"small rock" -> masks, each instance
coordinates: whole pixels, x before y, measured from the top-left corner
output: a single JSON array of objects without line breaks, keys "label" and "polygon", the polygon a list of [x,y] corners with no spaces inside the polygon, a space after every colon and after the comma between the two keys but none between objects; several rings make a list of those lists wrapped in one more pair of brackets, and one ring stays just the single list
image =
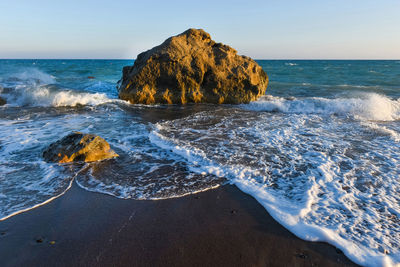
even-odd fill
[{"label": "small rock", "polygon": [[386,249],[382,247],[379,247],[379,251],[384,254],[389,254],[389,251]]},{"label": "small rock", "polygon": [[295,257],[303,258],[301,259],[306,259],[307,257],[307,255],[303,253],[299,253],[295,255],[297,256]]},{"label": "small rock", "polygon": [[113,158],[120,156],[112,150],[107,142],[102,138],[98,136],[91,134],[85,134],[78,132],[73,132],[60,140],[52,144],[43,152],[43,156],[47,162],[54,162],[63,163],[80,161],[83,162],[90,162]]},{"label": "small rock", "polygon": [[342,186],[342,188],[343,190],[347,191],[351,188],[348,186]]}]

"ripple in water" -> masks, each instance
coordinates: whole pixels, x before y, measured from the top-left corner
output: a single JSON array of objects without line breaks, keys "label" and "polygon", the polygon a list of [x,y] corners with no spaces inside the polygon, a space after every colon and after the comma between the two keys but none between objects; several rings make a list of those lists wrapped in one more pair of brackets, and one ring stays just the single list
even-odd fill
[{"label": "ripple in water", "polygon": [[[90,191],[105,193],[121,198],[144,199],[159,199],[177,197],[217,187],[227,181],[223,178],[191,172],[187,161],[180,156],[163,149],[151,143],[148,137],[153,124],[140,120],[140,113],[147,113],[146,107],[130,107],[123,103],[117,102],[113,104],[100,105],[95,107],[67,108],[30,108],[26,113],[15,112],[14,108],[9,108],[0,117],[0,128],[4,129],[0,134],[0,179],[1,185],[0,204],[0,218],[6,218],[11,215],[38,205],[64,193],[74,180],[82,187]],[[58,140],[71,131],[78,131],[98,134],[108,141],[120,156],[120,158],[84,164],[57,164],[44,162],[42,158],[42,152],[49,144]]]},{"label": "ripple in water", "polygon": [[[110,73],[108,61],[41,61],[33,62],[38,68],[19,68],[32,61],[0,61],[0,95],[7,100],[7,105],[0,107],[0,219],[47,202],[67,191],[73,181],[87,190],[109,194],[120,198],[157,199],[176,197],[216,187],[229,181],[253,196],[282,224],[301,238],[328,242],[342,249],[349,258],[362,265],[392,265],[400,262],[400,196],[399,166],[400,154],[400,109],[397,64],[390,63],[390,72],[378,76],[368,70],[382,69],[388,62],[351,62],[358,67],[354,68],[344,62],[282,62],[258,61],[271,77],[270,91],[282,97],[266,96],[259,101],[237,107],[205,105],[175,107],[128,105],[123,101],[117,100],[114,85],[119,78],[124,61],[112,61],[117,64]],[[108,141],[120,158],[85,164],[56,164],[43,162],[41,153],[50,144],[72,131],[79,131],[98,134]],[[300,66],[303,72],[292,72]],[[93,80],[87,80],[88,75],[97,77]],[[331,75],[323,75],[328,69]]]},{"label": "ripple in water", "polygon": [[[400,132],[400,121],[384,122],[371,122],[346,114],[316,112],[310,114],[309,110],[297,111],[291,114],[247,111],[233,109],[216,112],[202,112],[184,119],[158,123],[151,137],[152,141],[165,149],[170,149],[191,163],[191,170],[197,173],[208,174],[227,178],[244,191],[254,196],[276,219],[301,238],[328,242],[340,248],[353,260],[364,265],[382,265],[386,263],[400,262],[400,195],[400,171],[398,167],[400,160],[400,145],[393,135]],[[246,107],[252,109],[254,103]]]}]

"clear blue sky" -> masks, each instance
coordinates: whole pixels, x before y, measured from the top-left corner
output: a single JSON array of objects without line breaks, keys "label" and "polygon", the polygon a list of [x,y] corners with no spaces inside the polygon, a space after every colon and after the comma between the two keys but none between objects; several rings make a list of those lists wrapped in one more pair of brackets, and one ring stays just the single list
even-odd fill
[{"label": "clear blue sky", "polygon": [[243,54],[260,59],[400,59],[400,0],[308,0],[220,1],[214,0],[192,1],[113,0],[109,1],[99,0],[0,0],[0,58],[136,58],[137,54],[159,44],[168,37],[182,32],[188,28],[202,28],[209,32],[214,40],[230,45]]}]

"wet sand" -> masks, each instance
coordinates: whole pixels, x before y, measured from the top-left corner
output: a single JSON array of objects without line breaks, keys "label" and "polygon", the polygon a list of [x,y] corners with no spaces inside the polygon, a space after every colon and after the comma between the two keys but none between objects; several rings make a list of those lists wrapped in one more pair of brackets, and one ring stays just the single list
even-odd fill
[{"label": "wet sand", "polygon": [[254,198],[242,192],[234,186],[229,185],[197,194],[175,199],[152,201],[125,200],[102,194],[85,191],[74,184],[66,194],[45,205],[0,222],[0,252],[1,266],[228,266],[334,266],[355,265],[338,250],[328,244],[303,241],[278,224]]}]

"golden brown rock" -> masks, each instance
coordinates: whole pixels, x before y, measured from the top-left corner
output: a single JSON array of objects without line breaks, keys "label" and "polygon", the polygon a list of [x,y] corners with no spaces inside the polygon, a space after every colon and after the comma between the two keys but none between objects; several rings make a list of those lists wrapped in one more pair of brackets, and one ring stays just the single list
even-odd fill
[{"label": "golden brown rock", "polygon": [[253,101],[264,95],[268,84],[268,77],[259,65],[249,57],[237,55],[236,50],[224,44],[214,42],[208,33],[200,29],[190,29],[181,34],[170,38],[160,45],[138,55],[134,65],[123,68],[123,75],[119,85],[119,97],[132,103],[151,104],[161,103],[170,104],[201,103],[226,103],[235,104]]},{"label": "golden brown rock", "polygon": [[43,156],[47,161],[51,162],[55,162],[64,163],[76,161],[89,162],[102,160],[117,157],[119,156],[112,150],[107,142],[102,138],[98,136],[91,134],[85,134],[78,132],[73,132],[60,140],[52,144],[43,152]]}]

